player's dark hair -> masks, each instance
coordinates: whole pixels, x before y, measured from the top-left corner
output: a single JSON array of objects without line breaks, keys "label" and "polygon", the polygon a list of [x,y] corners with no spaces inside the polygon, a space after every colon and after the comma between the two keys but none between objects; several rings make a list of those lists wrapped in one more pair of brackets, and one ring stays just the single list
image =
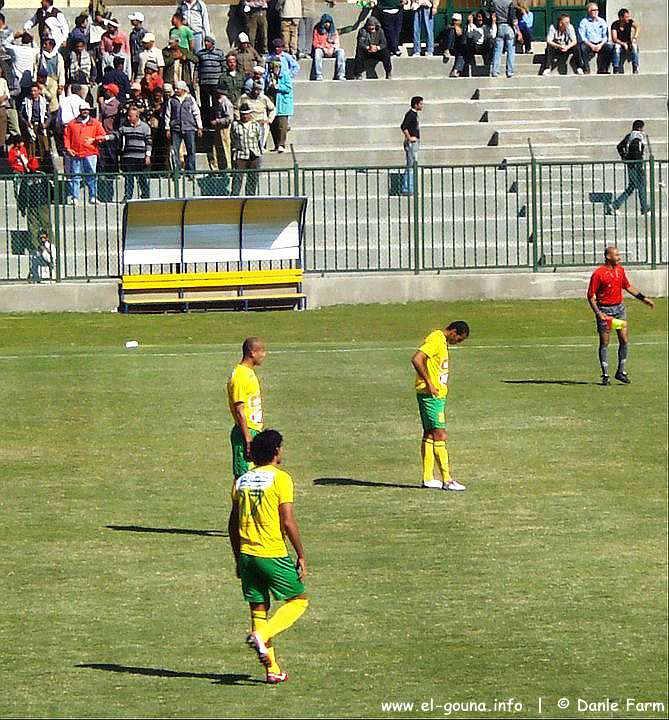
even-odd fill
[{"label": "player's dark hair", "polygon": [[454,321],[447,326],[447,330],[453,330],[460,336],[469,337],[470,331],[468,324],[464,321]]},{"label": "player's dark hair", "polygon": [[253,336],[245,339],[242,346],[242,354],[244,358],[249,358],[252,352],[261,342],[258,337]]},{"label": "player's dark hair", "polygon": [[420,102],[423,102],[423,97],[421,96],[413,96],[411,99],[411,108],[415,108]]},{"label": "player's dark hair", "polygon": [[640,120],[636,120],[633,122],[632,129],[635,131],[642,131],[645,126],[645,125],[644,121]]},{"label": "player's dark hair", "polygon": [[283,439],[281,435],[277,430],[269,429],[261,432],[252,439],[250,451],[251,457],[256,466],[262,466],[271,463],[282,444]]},{"label": "player's dark hair", "polygon": [[622,19],[622,18],[625,14],[629,13],[629,10],[626,8],[621,8],[618,12],[618,17]]}]

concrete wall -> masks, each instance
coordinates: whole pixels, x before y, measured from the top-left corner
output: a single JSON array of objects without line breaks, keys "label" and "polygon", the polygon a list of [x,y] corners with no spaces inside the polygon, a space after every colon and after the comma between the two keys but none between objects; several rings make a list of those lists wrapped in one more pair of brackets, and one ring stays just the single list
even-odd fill
[{"label": "concrete wall", "polygon": [[[496,300],[573,298],[584,297],[590,275],[589,272],[536,273],[526,272],[415,274],[371,274],[308,276],[303,285],[311,308],[342,304],[383,303],[408,302],[424,300]],[[0,285],[0,312],[51,312],[62,311],[85,312],[116,311],[118,307],[118,283],[112,280],[89,283],[72,282],[34,285],[12,284]],[[637,269],[628,270],[631,281],[651,297],[668,296],[668,271],[664,268],[659,270]]]}]

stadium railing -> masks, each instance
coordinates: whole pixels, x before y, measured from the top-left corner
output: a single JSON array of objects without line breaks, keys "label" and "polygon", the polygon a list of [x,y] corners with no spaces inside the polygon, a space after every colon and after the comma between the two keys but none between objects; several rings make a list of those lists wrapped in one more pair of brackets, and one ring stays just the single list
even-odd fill
[{"label": "stadium railing", "polygon": [[[53,245],[53,264],[46,274],[56,281],[121,277],[123,206],[132,181],[133,197],[169,198],[236,195],[241,194],[271,197],[303,195],[308,198],[304,238],[304,271],[313,273],[398,272],[523,269],[541,271],[548,269],[590,267],[598,263],[605,243],[617,242],[627,265],[657,266],[669,260],[667,231],[669,163],[651,158],[642,163],[650,212],[642,216],[638,191],[633,193],[614,215],[607,208],[628,184],[629,173],[623,162],[574,162],[530,160],[526,162],[470,165],[320,168],[298,166],[279,169],[184,173],[97,174],[97,202],[91,203],[82,177],[79,205],[68,204],[68,176],[63,174],[0,177],[0,281],[18,281],[27,279],[42,230]],[[222,270],[213,262],[205,270]]]}]

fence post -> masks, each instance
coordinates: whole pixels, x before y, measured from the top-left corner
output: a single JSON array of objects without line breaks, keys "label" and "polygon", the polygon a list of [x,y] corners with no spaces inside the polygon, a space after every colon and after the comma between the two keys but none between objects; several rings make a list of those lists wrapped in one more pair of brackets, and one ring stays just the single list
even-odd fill
[{"label": "fence post", "polygon": [[54,194],[53,192],[54,210],[53,226],[54,228],[54,235],[51,239],[52,245],[55,249],[55,264],[56,282],[61,282],[62,278],[61,261],[60,236],[60,204],[61,200],[60,185],[60,175],[54,166],[53,171]]},{"label": "fence post", "polygon": [[173,172],[174,194],[175,199],[180,197],[179,187],[179,183],[180,169],[178,163],[173,161]]},{"label": "fence post", "polygon": [[528,140],[531,158],[531,202],[532,204],[531,219],[532,258],[533,272],[538,272],[539,265],[538,230],[537,193],[537,163],[531,140],[529,137]]},{"label": "fence post", "polygon": [[649,159],[650,200],[650,214],[651,268],[656,270],[657,264],[657,250],[656,227],[656,212],[655,189],[655,159],[652,150]]},{"label": "fence post", "polygon": [[414,252],[414,273],[418,275],[420,271],[421,256],[420,249],[420,223],[424,213],[421,212],[422,208],[419,207],[419,202],[422,202],[423,196],[418,187],[419,175],[419,169],[417,160],[415,159],[411,170],[412,174],[413,200],[413,230]]},{"label": "fence post", "polygon": [[295,152],[293,143],[290,143],[290,149],[291,153],[293,162],[293,181],[294,191],[293,193],[295,197],[298,197],[300,193],[299,190],[299,166]]}]

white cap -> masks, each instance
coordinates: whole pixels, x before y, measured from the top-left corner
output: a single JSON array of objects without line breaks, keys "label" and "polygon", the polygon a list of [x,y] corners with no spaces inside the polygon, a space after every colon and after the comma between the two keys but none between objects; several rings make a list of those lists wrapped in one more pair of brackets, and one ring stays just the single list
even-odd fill
[{"label": "white cap", "polygon": [[262,66],[258,65],[257,65],[252,68],[253,72],[257,72],[264,73],[265,71],[265,70]]},{"label": "white cap", "polygon": [[453,21],[458,20],[458,21],[462,21],[462,15],[459,13],[453,13],[452,18]]},{"label": "white cap", "polygon": [[149,32],[144,35],[142,39],[142,43],[155,42],[155,36],[154,34]]},{"label": "white cap", "polygon": [[131,21],[136,20],[142,22],[144,22],[144,15],[140,12],[134,11],[136,12],[133,12],[128,15],[128,19]]},{"label": "white cap", "polygon": [[118,21],[112,19],[107,21],[107,25],[112,27],[119,28],[120,26],[118,22]]},{"label": "white cap", "polygon": [[84,101],[79,104],[79,110],[91,110],[91,106],[90,105],[87,101]]},{"label": "white cap", "polygon": [[173,87],[172,84],[168,83],[164,83],[163,88],[164,92],[171,92],[173,91]]},{"label": "white cap", "polygon": [[238,40],[240,43],[249,42],[249,37],[246,33],[242,32],[238,34]]},{"label": "white cap", "polygon": [[178,90],[188,90],[188,86],[186,82],[182,80],[175,82],[174,88]]}]

